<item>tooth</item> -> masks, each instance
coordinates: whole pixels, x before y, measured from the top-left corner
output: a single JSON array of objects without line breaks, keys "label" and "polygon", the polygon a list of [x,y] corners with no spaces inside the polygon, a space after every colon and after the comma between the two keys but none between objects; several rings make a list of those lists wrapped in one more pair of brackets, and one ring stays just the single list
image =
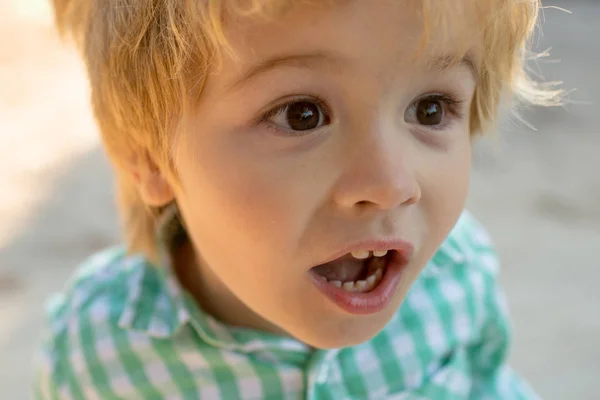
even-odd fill
[{"label": "tooth", "polygon": [[359,291],[363,291],[367,289],[367,281],[365,280],[358,280],[355,285],[357,290]]},{"label": "tooth", "polygon": [[325,276],[319,275],[319,279],[321,279],[321,280],[326,282],[327,280],[327,278]]},{"label": "tooth", "polygon": [[376,280],[378,281],[382,278],[383,272],[381,268],[379,269],[377,269],[377,271],[375,273]]},{"label": "tooth", "polygon": [[341,281],[337,280],[333,280],[335,281],[330,281],[329,283],[338,288],[341,288],[342,286],[342,285]]},{"label": "tooth", "polygon": [[361,259],[365,259],[369,258],[370,254],[370,252],[366,250],[359,250],[351,253],[354,258]]},{"label": "tooth", "polygon": [[373,255],[376,257],[382,257],[386,255],[388,251],[389,250],[383,250],[379,251],[373,251]]},{"label": "tooth", "polygon": [[366,281],[369,286],[371,286],[375,283],[376,277],[375,275],[370,275],[367,279]]},{"label": "tooth", "polygon": [[343,289],[350,292],[354,292],[356,291],[355,282],[345,282],[343,285]]}]

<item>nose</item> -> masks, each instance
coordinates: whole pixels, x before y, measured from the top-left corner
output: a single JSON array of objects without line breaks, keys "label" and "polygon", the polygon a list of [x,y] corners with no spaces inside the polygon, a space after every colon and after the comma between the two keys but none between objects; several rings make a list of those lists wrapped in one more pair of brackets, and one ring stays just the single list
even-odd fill
[{"label": "nose", "polygon": [[374,209],[387,210],[418,203],[421,198],[421,189],[415,171],[415,166],[407,147],[411,144],[401,141],[399,133],[395,131],[395,135],[387,135],[388,140],[384,135],[368,135],[368,139],[347,146],[342,156],[344,168],[334,191],[334,200],[337,204],[345,209],[370,208]]}]

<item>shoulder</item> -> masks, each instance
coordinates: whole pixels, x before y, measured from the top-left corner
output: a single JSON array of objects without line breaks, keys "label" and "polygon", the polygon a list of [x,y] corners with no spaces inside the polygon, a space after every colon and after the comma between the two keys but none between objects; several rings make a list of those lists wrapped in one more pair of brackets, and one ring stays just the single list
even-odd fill
[{"label": "shoulder", "polygon": [[86,324],[118,322],[128,307],[140,284],[145,285],[157,284],[158,280],[151,264],[141,256],[128,256],[123,248],[118,247],[108,249],[93,255],[76,268],[73,274],[62,290],[54,295],[47,301],[45,309],[48,323],[54,333],[58,334],[63,333],[75,326],[79,327]]},{"label": "shoulder", "polygon": [[62,291],[50,298],[46,305],[46,321],[37,361],[37,391],[49,393],[47,397],[72,398],[85,398],[92,397],[111,398],[138,393],[142,389],[152,393],[152,377],[144,376],[143,365],[150,362],[156,368],[166,365],[164,361],[166,347],[154,342],[158,338],[165,338],[179,328],[177,300],[169,291],[168,283],[159,268],[140,255],[128,255],[123,248],[112,248],[94,255],[79,266]]},{"label": "shoulder", "polygon": [[[449,388],[459,388],[464,391],[464,397],[479,398],[492,391],[514,390],[512,397],[507,395],[501,398],[530,397],[514,395],[520,388],[504,365],[510,343],[511,333],[507,304],[498,283],[499,264],[492,241],[483,226],[469,213],[465,212],[438,251],[413,284],[397,314],[386,329],[395,346],[389,350],[392,355],[395,347],[403,352],[398,362],[408,370],[416,370],[413,386],[421,392],[449,394]],[[494,392],[493,398],[497,398],[498,394]]]},{"label": "shoulder", "polygon": [[[422,334],[440,345],[443,350],[478,341],[489,314],[489,305],[497,295],[497,279],[499,272],[499,262],[490,236],[480,223],[469,213],[465,211],[447,238],[412,286],[400,310],[400,316],[406,329],[410,331],[420,326],[424,332],[417,332],[414,339],[419,341]],[[429,342],[423,346],[432,346]]]}]

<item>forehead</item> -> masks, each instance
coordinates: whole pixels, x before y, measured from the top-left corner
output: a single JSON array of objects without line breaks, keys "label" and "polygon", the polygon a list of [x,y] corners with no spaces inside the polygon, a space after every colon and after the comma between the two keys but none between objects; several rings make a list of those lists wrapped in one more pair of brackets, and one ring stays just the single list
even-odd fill
[{"label": "forehead", "polygon": [[272,13],[260,16],[245,17],[237,15],[227,17],[225,25],[226,40],[230,44],[236,59],[241,63],[249,63],[279,54],[292,54],[296,52],[333,52],[351,57],[381,61],[383,52],[388,62],[437,64],[441,55],[450,64],[459,62],[467,52],[472,52],[482,45],[482,4],[474,0],[454,0],[450,2],[440,2],[436,0],[319,0],[297,0],[293,3],[285,0],[272,1],[279,6]]}]

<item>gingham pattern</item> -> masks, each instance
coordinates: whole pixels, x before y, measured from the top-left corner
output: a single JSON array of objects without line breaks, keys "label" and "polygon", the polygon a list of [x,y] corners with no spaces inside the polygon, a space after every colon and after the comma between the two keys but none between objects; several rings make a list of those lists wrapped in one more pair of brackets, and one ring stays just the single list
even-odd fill
[{"label": "gingham pattern", "polygon": [[487,234],[469,214],[465,213],[448,238],[414,284],[398,313],[380,334],[364,344],[338,350],[314,351],[298,341],[248,330],[226,327],[202,312],[179,287],[167,268],[156,268],[141,257],[126,256],[122,249],[112,249],[96,255],[80,268],[63,292],[49,302],[47,328],[38,358],[34,395],[38,399],[317,399],[411,399],[536,399],[535,393],[505,364],[509,342],[509,330],[505,301],[497,285],[498,264]]}]

